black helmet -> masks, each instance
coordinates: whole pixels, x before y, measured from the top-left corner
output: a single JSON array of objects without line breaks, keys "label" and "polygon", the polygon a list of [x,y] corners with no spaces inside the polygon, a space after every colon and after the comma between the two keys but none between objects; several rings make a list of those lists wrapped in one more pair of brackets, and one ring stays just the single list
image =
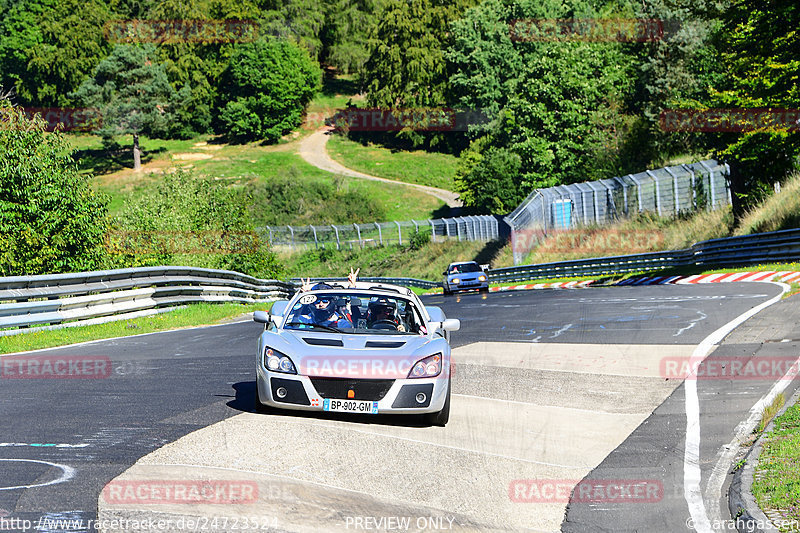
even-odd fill
[{"label": "black helmet", "polygon": [[334,303],[336,298],[331,295],[324,295],[317,298],[311,305],[311,312],[314,319],[317,322],[326,321],[334,313],[335,307]]}]

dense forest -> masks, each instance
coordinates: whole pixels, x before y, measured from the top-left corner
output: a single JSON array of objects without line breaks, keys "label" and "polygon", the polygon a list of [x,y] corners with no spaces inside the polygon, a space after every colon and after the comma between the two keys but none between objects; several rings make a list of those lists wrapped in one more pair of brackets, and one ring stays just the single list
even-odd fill
[{"label": "dense forest", "polygon": [[[302,124],[307,104],[319,90],[324,76],[350,75],[366,98],[359,105],[387,109],[456,109],[485,117],[453,132],[410,127],[398,132],[349,132],[350,137],[394,146],[449,152],[459,156],[456,184],[468,212],[508,213],[534,188],[610,177],[654,167],[677,158],[711,156],[730,163],[735,212],[740,215],[796,169],[800,147],[796,111],[800,106],[800,8],[795,1],[715,0],[307,0],[0,0],[0,88],[8,103],[25,108],[92,108],[101,114],[94,130],[103,135],[133,135],[135,157],[139,135],[163,138],[189,138],[197,134],[220,133],[231,142],[276,141]],[[736,115],[735,124],[721,128],[699,121],[665,127],[665,112],[752,109],[768,110],[765,116]]]}]

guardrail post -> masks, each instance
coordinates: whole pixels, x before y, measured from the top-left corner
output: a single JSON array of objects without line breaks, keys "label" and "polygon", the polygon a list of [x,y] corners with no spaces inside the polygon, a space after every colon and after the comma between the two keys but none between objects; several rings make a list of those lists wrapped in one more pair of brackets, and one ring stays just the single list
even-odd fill
[{"label": "guardrail post", "polygon": [[316,230],[313,225],[309,225],[312,231],[314,236],[315,248],[318,248],[318,243]]},{"label": "guardrail post", "polygon": [[339,234],[338,230],[335,225],[331,225],[331,226],[334,230],[336,236],[336,240],[337,250],[340,249],[340,243]]},{"label": "guardrail post", "polygon": [[402,245],[402,236],[400,223],[398,221],[394,221],[397,226],[398,230],[398,234],[399,244]]},{"label": "guardrail post", "polygon": [[651,177],[654,181],[655,187],[656,204],[657,214],[662,217],[661,197],[660,192],[660,184],[658,179],[650,170],[646,170],[647,175]]},{"label": "guardrail post", "polygon": [[378,230],[379,236],[379,242],[381,246],[383,245],[382,234],[381,228],[378,222],[373,223],[375,224]]},{"label": "guardrail post", "polygon": [[628,185],[624,182],[622,182],[623,192],[623,198],[624,206],[623,211],[625,216],[627,217],[629,213],[628,198]]},{"label": "guardrail post", "polygon": [[363,241],[361,235],[360,228],[357,223],[352,224],[354,225],[355,229],[356,229],[360,247],[363,247]]},{"label": "guardrail post", "polygon": [[269,233],[268,234],[268,241],[271,248],[273,244],[272,232],[272,228],[271,230],[270,226],[265,226]]},{"label": "guardrail post", "polygon": [[678,177],[668,166],[663,169],[673,177],[674,198],[675,206],[675,213],[678,214],[680,210],[679,189],[678,181]]},{"label": "guardrail post", "polygon": [[433,220],[429,219],[428,220],[429,224],[430,222],[431,228],[431,240],[432,242],[436,242],[435,226]]},{"label": "guardrail post", "polygon": [[443,222],[445,226],[445,235],[446,237],[450,237],[451,236],[450,232],[449,223],[447,219],[442,219]]},{"label": "guardrail post", "polygon": [[287,226],[289,230],[291,237],[291,248],[294,248],[294,243],[295,245],[294,238],[294,232],[292,227],[291,226]]},{"label": "guardrail post", "polygon": [[690,180],[692,192],[692,205],[693,209],[697,209],[697,188],[695,172],[692,168],[685,164],[681,165],[690,175]]},{"label": "guardrail post", "polygon": [[[726,180],[726,185],[728,200],[728,204],[732,206],[732,194],[730,186],[728,182],[728,180]],[[724,166],[726,173],[727,176],[730,176],[730,167],[728,163],[725,163]]]},{"label": "guardrail post", "polygon": [[411,219],[413,220],[411,220],[414,225],[415,229],[415,233],[419,233],[419,227],[415,220]]},{"label": "guardrail post", "polygon": [[714,174],[712,169],[708,166],[707,166],[705,160],[698,163],[704,168],[709,171],[709,179],[711,200],[710,204],[713,211],[716,207],[715,189],[714,178]]}]

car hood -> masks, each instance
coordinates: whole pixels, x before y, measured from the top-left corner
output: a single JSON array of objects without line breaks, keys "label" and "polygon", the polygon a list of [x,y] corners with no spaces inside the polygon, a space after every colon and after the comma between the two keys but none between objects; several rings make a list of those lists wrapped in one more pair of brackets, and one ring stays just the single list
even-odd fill
[{"label": "car hood", "polygon": [[282,330],[278,333],[264,332],[262,348],[268,346],[285,354],[292,360],[299,374],[314,377],[362,379],[401,379],[407,377],[413,365],[421,359],[435,353],[449,352],[445,339],[416,335],[390,335],[334,334],[305,331],[294,331]]}]

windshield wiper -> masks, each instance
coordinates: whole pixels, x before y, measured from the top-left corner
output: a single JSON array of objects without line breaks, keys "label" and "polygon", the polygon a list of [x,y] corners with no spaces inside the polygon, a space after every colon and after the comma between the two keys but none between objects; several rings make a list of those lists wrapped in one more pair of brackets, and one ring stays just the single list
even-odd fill
[{"label": "windshield wiper", "polygon": [[284,327],[289,326],[309,326],[313,328],[318,328],[337,333],[345,333],[340,329],[335,327],[318,324],[314,323],[294,322],[289,323],[284,325]]}]

